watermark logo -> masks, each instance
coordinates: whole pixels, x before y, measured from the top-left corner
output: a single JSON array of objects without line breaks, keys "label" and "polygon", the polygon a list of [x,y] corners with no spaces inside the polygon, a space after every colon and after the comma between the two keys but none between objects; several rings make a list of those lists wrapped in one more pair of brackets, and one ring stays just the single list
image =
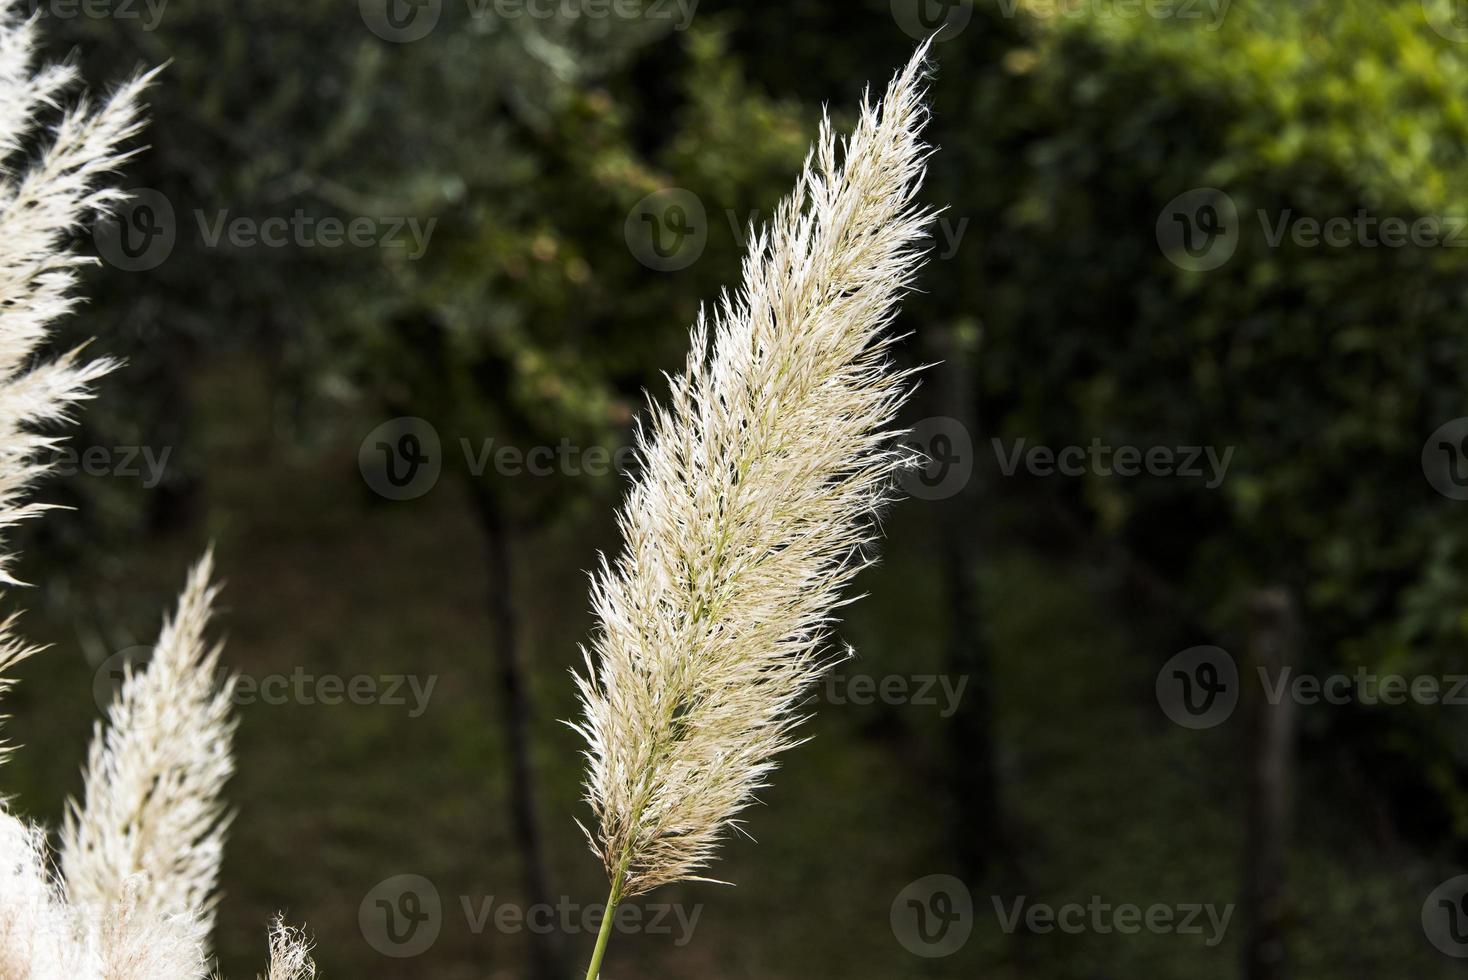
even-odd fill
[{"label": "watermark logo", "polygon": [[890,912],[890,923],[894,936],[907,951],[924,958],[943,958],[958,952],[967,944],[974,926],[973,898],[965,883],[952,875],[936,874],[914,881],[903,889],[893,901]]},{"label": "watermark logo", "polygon": [[136,674],[145,668],[154,648],[146,645],[136,645],[117,651],[104,660],[94,673],[92,687],[94,702],[104,715],[108,712],[129,676]]},{"label": "watermark logo", "polygon": [[1156,237],[1163,255],[1177,267],[1189,272],[1204,272],[1219,268],[1231,259],[1237,249],[1240,231],[1239,213],[1233,199],[1221,189],[1206,187],[1190,190],[1176,197],[1163,208],[1156,222]]},{"label": "watermark logo", "polygon": [[1463,959],[1468,958],[1468,875],[1459,875],[1442,883],[1429,894],[1422,908],[1421,921],[1425,934],[1434,947],[1448,957]]},{"label": "watermark logo", "polygon": [[378,952],[391,958],[409,958],[420,955],[430,949],[437,940],[443,924],[442,904],[438,891],[429,879],[417,874],[400,874],[384,880],[369,891],[359,906],[358,922],[363,937]]},{"label": "watermark logo", "polygon": [[1425,18],[1432,29],[1447,40],[1457,43],[1468,43],[1468,0],[1420,0]]},{"label": "watermark logo", "polygon": [[416,417],[399,417],[383,423],[372,430],[360,444],[358,460],[360,472],[369,487],[384,498],[401,501],[418,498],[430,491],[438,482],[442,468],[442,450],[437,431],[426,420]]},{"label": "watermark logo", "polygon": [[920,457],[918,464],[905,471],[900,482],[901,488],[908,496],[925,500],[938,500],[950,498],[961,492],[971,481],[975,460],[972,436],[966,426],[958,419],[940,416],[925,419],[917,423],[903,439],[903,443]]},{"label": "watermark logo", "polygon": [[1157,675],[1155,686],[1157,700],[1166,716],[1182,727],[1197,730],[1213,728],[1223,723],[1233,714],[1240,698],[1240,681],[1236,663],[1226,651],[1216,646],[1196,646],[1183,651],[1170,658]]},{"label": "watermark logo", "polygon": [[680,188],[663,188],[645,197],[631,209],[624,225],[624,235],[630,251],[637,260],[650,269],[661,272],[679,271],[688,267],[698,260],[706,247],[708,235],[707,215],[702,202],[694,192]]},{"label": "watermark logo", "polygon": [[969,26],[974,12],[971,0],[891,0],[891,12],[894,20],[903,31],[916,40],[934,39],[934,43],[944,43],[957,37]]},{"label": "watermark logo", "polygon": [[393,43],[409,43],[420,40],[432,32],[442,16],[443,0],[359,0],[359,8],[363,21],[371,32],[383,40]]},{"label": "watermark logo", "polygon": [[1422,469],[1430,485],[1440,494],[1454,500],[1468,500],[1468,417],[1462,417],[1446,423],[1433,432],[1424,444],[1421,457]]},{"label": "watermark logo", "polygon": [[115,212],[98,220],[93,229],[94,242],[100,256],[109,264],[124,271],[133,272],[147,271],[157,268],[171,255],[177,240],[176,216],[172,203],[163,193],[150,188],[137,188],[129,191],[129,198],[118,207]]}]

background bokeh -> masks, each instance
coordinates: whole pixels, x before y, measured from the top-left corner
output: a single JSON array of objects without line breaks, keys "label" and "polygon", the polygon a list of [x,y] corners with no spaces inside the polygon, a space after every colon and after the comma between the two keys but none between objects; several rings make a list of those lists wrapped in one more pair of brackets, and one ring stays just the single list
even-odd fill
[{"label": "background bokeh", "polygon": [[[744,0],[360,0],[42,0],[52,56],[76,58],[93,81],[162,63],[145,150],[124,175],[138,203],[79,244],[101,256],[67,338],[128,360],[87,409],[73,445],[93,462],[44,486],[43,500],[72,506],[24,529],[26,632],[55,646],[22,667],[5,731],[21,747],[4,772],[20,812],[57,823],[121,653],[149,642],[190,561],[212,541],[228,585],[220,625],[230,669],[285,694],[242,702],[217,945],[224,975],[253,976],[275,910],[312,929],[326,978],[579,977],[594,936],[561,925],[540,937],[493,910],[602,902],[606,881],[583,843],[572,670],[590,626],[584,571],[618,543],[612,517],[635,413],[681,363],[697,306],[736,281],[746,234],[791,186],[825,105],[847,127],[866,83],[882,84],[924,34],[941,27],[932,86],[934,254],[900,320],[905,362],[933,364],[906,420],[935,461],[885,520],[885,553],[839,632],[859,654],[812,698],[811,743],[792,754],[715,873],[738,887],[689,883],[647,898],[685,916],[614,940],[605,975],[704,978],[1424,978],[1460,975],[1468,938],[1468,745],[1468,666],[1468,6],[1456,0]],[[1101,905],[1232,908],[1226,927],[1120,929]],[[1332,704],[1300,687],[1272,710],[1255,668],[1281,662],[1298,678],[1349,678]],[[1018,900],[1027,907],[1088,906],[1079,928],[1005,927]],[[1385,676],[1438,684],[1441,697],[1373,698]]]}]

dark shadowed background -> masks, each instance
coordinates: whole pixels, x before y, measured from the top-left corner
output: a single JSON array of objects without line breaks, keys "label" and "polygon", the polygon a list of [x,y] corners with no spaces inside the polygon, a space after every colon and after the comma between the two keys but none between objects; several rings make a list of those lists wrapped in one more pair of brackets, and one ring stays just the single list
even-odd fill
[{"label": "dark shadowed background", "polygon": [[886,520],[885,554],[839,633],[859,654],[813,695],[812,742],[792,754],[714,873],[736,884],[669,887],[637,903],[609,951],[607,978],[1425,978],[1461,974],[1468,929],[1468,484],[1468,5],[1458,0],[789,0],[780,4],[710,0],[36,0],[55,57],[75,56],[93,81],[162,63],[145,153],[126,170],[135,203],[80,244],[101,257],[68,338],[129,361],[101,390],[42,499],[74,506],[24,530],[26,633],[55,647],[22,667],[6,733],[22,746],[5,772],[20,811],[55,824],[116,675],[156,628],[190,561],[213,541],[227,586],[220,630],[239,687],[238,771],[216,946],[225,975],[251,976],[276,909],[313,930],[325,978],[580,978],[606,881],[583,842],[572,670],[590,628],[585,571],[612,548],[634,414],[682,362],[696,308],[736,281],[745,236],[791,186],[825,104],[848,127],[865,83],[883,84],[921,37],[941,27],[931,91],[933,257],[900,320],[907,363],[933,363],[905,421],[933,461]]}]

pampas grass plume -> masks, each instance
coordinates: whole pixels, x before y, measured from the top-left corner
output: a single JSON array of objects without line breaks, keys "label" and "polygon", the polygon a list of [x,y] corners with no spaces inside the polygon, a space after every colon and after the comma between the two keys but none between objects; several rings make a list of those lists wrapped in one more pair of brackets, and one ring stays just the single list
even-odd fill
[{"label": "pampas grass plume", "polygon": [[[692,351],[664,406],[653,405],[638,438],[641,471],[618,518],[626,550],[594,575],[592,602],[598,625],[578,685],[584,713],[574,726],[587,740],[587,797],[597,825],[587,834],[612,883],[611,904],[673,882],[699,878],[775,768],[775,756],[797,744],[802,702],[833,660],[828,635],[853,577],[870,562],[877,515],[894,495],[894,478],[912,456],[894,447],[894,417],[910,391],[910,375],[890,364],[890,325],[919,265],[929,213],[913,204],[925,170],[922,46],[876,106],[864,100],[855,132],[839,143],[827,118],[793,194],[752,240],[739,291],[699,318],[691,333]],[[594,978],[606,935],[591,964]]]},{"label": "pampas grass plume", "polygon": [[[64,882],[53,872],[44,832],[14,817],[0,797],[0,980],[203,980],[210,975],[207,946],[225,825],[221,793],[232,770],[229,685],[216,685],[218,651],[203,640],[215,592],[207,555],[189,580],[175,617],[166,622],[148,669],[128,675],[109,713],[109,724],[97,727],[85,772],[84,803],[71,805],[63,834]],[[74,405],[89,396],[92,383],[117,365],[108,359],[84,360],[77,350],[43,361],[37,357],[54,324],[75,306],[76,268],[89,261],[69,246],[72,234],[126,197],[102,179],[132,155],[121,147],[142,129],[141,95],[154,73],[139,75],[97,106],[81,99],[63,108],[63,96],[77,80],[73,66],[34,67],[39,15],[24,20],[6,4],[0,7],[0,160],[9,161],[31,146],[40,116],[60,111],[49,140],[27,165],[0,171],[0,534],[45,510],[24,495],[48,467],[42,460],[60,441],[36,428],[66,422]],[[271,980],[301,980],[315,975],[301,935],[278,924],[271,938]],[[9,686],[12,667],[36,650],[18,636],[14,615],[0,622],[0,694]],[[0,584],[18,585],[11,572],[14,553],[0,546]]]}]

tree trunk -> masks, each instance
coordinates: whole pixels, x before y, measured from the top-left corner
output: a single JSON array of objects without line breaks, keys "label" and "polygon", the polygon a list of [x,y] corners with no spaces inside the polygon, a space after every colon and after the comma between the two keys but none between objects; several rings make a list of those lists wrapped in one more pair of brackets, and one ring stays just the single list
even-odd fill
[{"label": "tree trunk", "polygon": [[1240,678],[1248,695],[1249,749],[1249,775],[1247,851],[1245,858],[1245,913],[1249,928],[1245,940],[1245,980],[1282,980],[1287,974],[1285,948],[1286,914],[1285,867],[1292,815],[1295,721],[1296,709],[1293,699],[1286,695],[1273,704],[1264,695],[1264,686],[1257,681],[1261,667],[1273,681],[1296,664],[1297,623],[1292,598],[1285,588],[1271,588],[1254,593],[1250,602],[1250,634],[1246,671]]},{"label": "tree trunk", "polygon": [[[483,537],[490,580],[488,604],[510,775],[508,805],[515,846],[522,865],[522,887],[527,903],[555,907],[549,891],[544,848],[539,828],[531,744],[532,708],[527,681],[520,656],[518,619],[514,603],[514,577],[509,524],[494,489],[476,481],[471,488]],[[564,966],[562,938],[553,932],[543,935],[527,932],[532,980],[562,980],[569,975]]]},{"label": "tree trunk", "polygon": [[992,858],[1002,850],[1002,824],[994,714],[992,657],[982,616],[981,537],[982,476],[977,453],[980,421],[977,392],[969,363],[974,353],[963,348],[953,327],[939,333],[943,364],[935,370],[937,411],[961,423],[971,437],[975,458],[953,464],[970,466],[970,479],[951,496],[938,502],[938,544],[945,589],[947,632],[946,669],[956,678],[968,678],[966,692],[949,721],[947,734],[949,795],[954,807],[951,834],[960,869],[966,881],[979,882],[989,870]]}]

